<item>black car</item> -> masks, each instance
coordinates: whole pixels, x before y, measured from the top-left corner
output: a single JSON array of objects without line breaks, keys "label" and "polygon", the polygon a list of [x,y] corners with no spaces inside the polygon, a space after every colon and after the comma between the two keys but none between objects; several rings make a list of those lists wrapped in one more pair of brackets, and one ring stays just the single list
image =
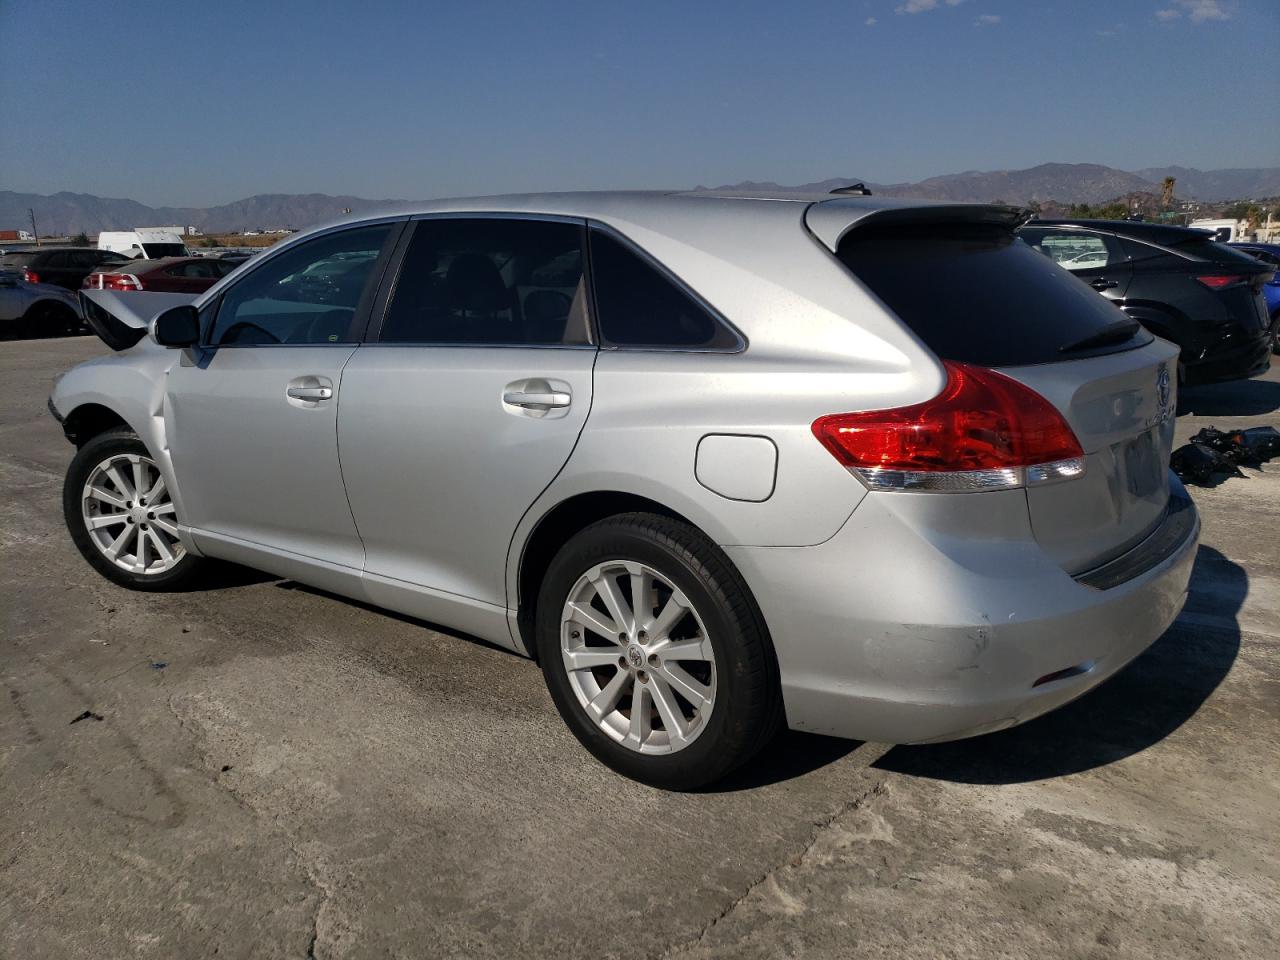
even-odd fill
[{"label": "black car", "polygon": [[21,271],[28,282],[52,284],[73,290],[79,290],[85,278],[98,267],[127,263],[130,258],[114,252],[82,247],[56,247],[43,249],[7,252],[0,260],[6,269]]},{"label": "black car", "polygon": [[1272,345],[1271,323],[1262,293],[1275,268],[1214,240],[1203,231],[1146,222],[1089,220],[1032,220],[1018,231],[1021,239],[1082,279],[1158,336],[1180,345],[1179,377],[1187,385],[1251,377],[1269,368]]}]

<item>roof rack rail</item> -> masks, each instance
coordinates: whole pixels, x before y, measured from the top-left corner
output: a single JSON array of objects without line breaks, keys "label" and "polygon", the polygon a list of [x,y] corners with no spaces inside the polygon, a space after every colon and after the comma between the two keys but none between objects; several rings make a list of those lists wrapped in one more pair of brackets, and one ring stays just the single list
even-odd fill
[{"label": "roof rack rail", "polygon": [[832,189],[829,194],[836,195],[863,196],[872,196],[871,191],[867,188],[863,182],[859,181],[849,185]]}]

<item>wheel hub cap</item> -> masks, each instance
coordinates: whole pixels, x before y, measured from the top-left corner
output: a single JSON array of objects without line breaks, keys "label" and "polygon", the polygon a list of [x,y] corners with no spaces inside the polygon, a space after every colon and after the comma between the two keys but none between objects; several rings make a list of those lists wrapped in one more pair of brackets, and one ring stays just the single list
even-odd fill
[{"label": "wheel hub cap", "polygon": [[91,541],[104,557],[120,568],[135,574],[153,576],[173,568],[187,553],[178,535],[175,507],[159,469],[149,457],[135,454],[119,454],[104,459],[91,471],[81,495],[82,520]]},{"label": "wheel hub cap", "polygon": [[701,618],[687,597],[656,569],[634,561],[616,560],[599,564],[582,575],[572,589],[562,611],[561,654],[570,685],[581,707],[602,732],[629,749],[646,754],[668,754],[685,748],[701,734],[714,710],[717,684],[715,654]]}]

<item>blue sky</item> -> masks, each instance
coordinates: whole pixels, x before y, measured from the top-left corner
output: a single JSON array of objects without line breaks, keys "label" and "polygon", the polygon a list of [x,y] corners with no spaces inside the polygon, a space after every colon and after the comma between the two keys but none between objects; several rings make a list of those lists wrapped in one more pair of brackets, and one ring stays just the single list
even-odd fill
[{"label": "blue sky", "polygon": [[172,205],[208,205],[268,191],[345,193],[372,198],[417,198],[513,190],[683,186],[753,179],[796,183],[838,175],[892,183],[970,169],[1018,168],[1046,161],[1097,162],[1128,169],[1169,164],[1205,168],[1280,165],[1280,0],[849,0],[839,3],[479,2],[152,0],[0,0],[0,188],[45,193],[63,189]]}]

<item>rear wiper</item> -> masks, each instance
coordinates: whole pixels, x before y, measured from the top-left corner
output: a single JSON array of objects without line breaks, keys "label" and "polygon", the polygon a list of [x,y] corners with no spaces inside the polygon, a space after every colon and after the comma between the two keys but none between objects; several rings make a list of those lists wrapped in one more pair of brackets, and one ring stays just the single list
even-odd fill
[{"label": "rear wiper", "polygon": [[1141,328],[1140,324],[1133,320],[1126,320],[1108,326],[1079,340],[1059,347],[1059,353],[1065,353],[1095,348],[1125,341],[1134,336]]}]

